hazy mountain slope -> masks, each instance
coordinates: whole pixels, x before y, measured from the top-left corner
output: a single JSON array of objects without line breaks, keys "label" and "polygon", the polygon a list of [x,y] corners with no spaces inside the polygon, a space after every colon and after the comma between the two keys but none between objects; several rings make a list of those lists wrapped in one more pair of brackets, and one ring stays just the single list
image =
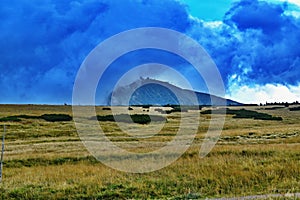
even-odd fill
[{"label": "hazy mountain slope", "polygon": [[[129,85],[120,87],[115,90],[114,94],[110,96],[108,100],[108,104],[111,105],[111,97],[112,99],[113,105],[128,105],[128,101],[125,99],[130,99],[129,105],[164,105],[171,104],[194,105],[195,101],[192,100],[193,94],[195,94],[199,105],[211,105],[211,98],[213,99],[214,105],[241,105],[243,104],[227,99],[226,99],[205,93],[198,92],[194,92],[190,90],[182,89],[169,83],[151,79],[141,79]],[[135,91],[131,94],[131,91]]]}]

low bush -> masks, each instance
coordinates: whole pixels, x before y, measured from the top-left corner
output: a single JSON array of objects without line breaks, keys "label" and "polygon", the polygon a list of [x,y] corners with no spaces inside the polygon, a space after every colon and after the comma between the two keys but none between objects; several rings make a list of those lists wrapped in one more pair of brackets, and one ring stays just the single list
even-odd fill
[{"label": "low bush", "polygon": [[65,114],[45,114],[40,116],[20,115],[12,116],[11,116],[0,118],[0,122],[4,122],[8,121],[13,122],[20,122],[22,118],[23,119],[42,119],[46,121],[52,122],[63,121],[71,121],[72,119],[73,118],[69,115]]},{"label": "low bush", "polygon": [[228,113],[229,109],[226,109],[220,108],[221,109],[213,110],[206,110],[201,112],[201,114],[233,114],[229,112]]},{"label": "low bush", "polygon": [[275,110],[285,108],[283,107],[269,107],[265,108],[265,110]]},{"label": "low bush", "polygon": [[142,108],[146,108],[146,109],[151,107],[151,105],[143,105]]},{"label": "low bush", "polygon": [[71,121],[72,119],[73,118],[69,115],[65,114],[43,114],[45,115],[41,115],[40,118],[45,120],[48,121],[52,122],[63,121]]},{"label": "low bush", "polygon": [[275,120],[279,121],[284,120],[280,117],[275,117],[271,115],[265,113],[261,113],[254,111],[242,109],[238,110],[233,110],[228,108],[224,109],[225,108],[219,108],[221,109],[213,110],[214,111],[210,110],[202,111],[201,114],[227,114],[234,115],[233,118],[247,118],[259,120]]},{"label": "low bush", "polygon": [[172,112],[188,112],[190,110],[201,110],[202,108],[202,106],[198,105],[181,105],[176,106],[172,106],[173,109]]},{"label": "low bush", "polygon": [[166,112],[162,109],[160,108],[155,108],[154,111],[162,113],[162,114]]},{"label": "low bush", "polygon": [[20,119],[16,116],[10,116],[6,117],[0,118],[0,122],[18,122],[22,120]]},{"label": "low bush", "polygon": [[115,121],[128,123],[135,122],[133,123],[143,124],[147,124],[151,122],[158,121],[164,121],[167,119],[161,116],[154,115],[138,114],[130,115],[124,114],[120,114],[118,115],[104,115],[106,116],[99,115],[96,117],[91,117],[92,120],[98,119],[96,120],[101,121],[110,121],[115,122]]},{"label": "low bush", "polygon": [[169,106],[173,108],[171,110],[167,110],[166,113],[169,114],[173,113],[174,112],[188,112],[190,110],[200,110],[203,108],[200,106],[190,106],[182,105],[184,106],[176,105],[171,105]]},{"label": "low bush", "polygon": [[289,108],[290,111],[300,111],[300,107],[292,107],[294,108]]}]

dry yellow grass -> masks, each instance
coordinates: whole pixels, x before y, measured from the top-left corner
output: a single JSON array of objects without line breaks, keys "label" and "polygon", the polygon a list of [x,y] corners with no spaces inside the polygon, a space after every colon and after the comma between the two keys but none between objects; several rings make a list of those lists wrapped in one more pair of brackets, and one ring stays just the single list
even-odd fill
[{"label": "dry yellow grass", "polygon": [[[4,161],[3,181],[0,185],[0,198],[5,199],[114,199],[119,198],[123,199],[172,198],[182,199],[186,198],[231,197],[258,194],[300,192],[300,111],[291,112],[286,108],[274,110],[264,110],[260,107],[247,107],[247,109],[283,117],[283,121],[268,121],[248,119],[235,119],[228,115],[226,119],[224,129],[218,142],[210,154],[203,159],[199,159],[199,150],[208,127],[210,115],[200,115],[200,126],[192,146],[177,161],[162,169],[154,172],[143,174],[134,174],[117,171],[106,166],[94,159],[80,141],[73,122],[48,122],[41,120],[25,119],[20,122],[6,122],[7,131]],[[180,113],[173,113],[168,116],[168,121],[160,132],[152,137],[135,139],[141,143],[135,146],[129,136],[121,131],[114,122],[101,122],[102,127],[109,138],[121,147],[126,148],[134,152],[148,152],[161,147],[168,141],[172,140],[178,128],[180,117]],[[53,113],[72,114],[72,108],[68,106],[22,105],[0,105],[0,117],[24,114],[29,115],[39,115]],[[97,113],[103,115],[110,114],[112,111],[103,111],[101,107],[97,107]],[[133,113],[146,113],[141,109],[134,109]],[[150,131],[156,127],[149,125]],[[150,109],[151,114],[156,113]],[[4,122],[0,122],[1,126]]]}]

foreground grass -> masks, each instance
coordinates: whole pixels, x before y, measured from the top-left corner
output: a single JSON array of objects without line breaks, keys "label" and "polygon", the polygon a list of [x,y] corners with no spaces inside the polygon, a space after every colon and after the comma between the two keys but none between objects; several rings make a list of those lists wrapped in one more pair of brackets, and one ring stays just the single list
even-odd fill
[{"label": "foreground grass", "polygon": [[[6,150],[3,177],[3,181],[0,185],[0,199],[126,199],[130,198],[139,199],[160,198],[183,199],[215,197],[232,197],[259,194],[300,192],[300,112],[295,111],[291,112],[287,109],[258,110],[269,114],[282,117],[284,121],[267,121],[248,119],[237,119],[227,116],[223,133],[218,143],[210,154],[202,159],[198,158],[199,149],[207,129],[210,118],[209,115],[201,115],[201,125],[193,144],[185,154],[171,165],[158,171],[144,174],[135,174],[120,172],[105,166],[93,158],[85,148],[78,137],[73,122],[49,122],[42,120],[25,119],[20,122],[7,122]],[[41,115],[48,113],[71,114],[71,108],[67,106],[0,106],[0,117],[24,114]],[[137,139],[136,141],[149,142],[171,141],[178,128],[179,113],[168,114],[168,121],[162,131],[153,137]],[[127,144],[127,135],[122,133],[113,122],[100,122],[109,138],[121,144]],[[138,146],[137,151],[152,150],[153,146]],[[98,114],[108,115],[110,111],[104,111],[98,107]],[[135,108],[134,112],[141,112]],[[250,109],[262,109],[260,108],[246,108]]]},{"label": "foreground grass", "polygon": [[192,194],[197,197],[236,196],[256,194],[298,192],[300,187],[299,180],[300,173],[299,164],[299,155],[287,151],[280,153],[271,149],[287,149],[282,146],[274,146],[270,149],[259,151],[252,147],[247,150],[236,150],[229,147],[225,147],[226,150],[215,150],[212,155],[202,160],[198,159],[197,149],[191,150],[174,164],[166,168],[159,171],[147,174],[131,174],[119,172],[108,168],[88,157],[84,157],[76,160],[66,159],[65,162],[55,162],[45,161],[45,163],[38,162],[32,166],[24,167],[7,167],[5,175],[6,179],[1,188],[3,193],[1,193],[3,199],[11,198],[44,199],[70,198],[74,199],[109,198],[113,199],[118,198],[153,198],[174,197],[183,198]]}]

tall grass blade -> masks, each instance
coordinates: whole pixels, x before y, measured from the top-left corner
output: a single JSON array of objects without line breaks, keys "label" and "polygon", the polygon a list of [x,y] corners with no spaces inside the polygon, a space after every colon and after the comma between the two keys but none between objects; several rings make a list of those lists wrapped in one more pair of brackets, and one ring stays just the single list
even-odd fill
[{"label": "tall grass blade", "polygon": [[4,149],[5,135],[6,131],[6,127],[5,124],[3,130],[2,145],[1,157],[0,162],[0,182],[2,182],[2,177],[3,165],[3,161]]}]

